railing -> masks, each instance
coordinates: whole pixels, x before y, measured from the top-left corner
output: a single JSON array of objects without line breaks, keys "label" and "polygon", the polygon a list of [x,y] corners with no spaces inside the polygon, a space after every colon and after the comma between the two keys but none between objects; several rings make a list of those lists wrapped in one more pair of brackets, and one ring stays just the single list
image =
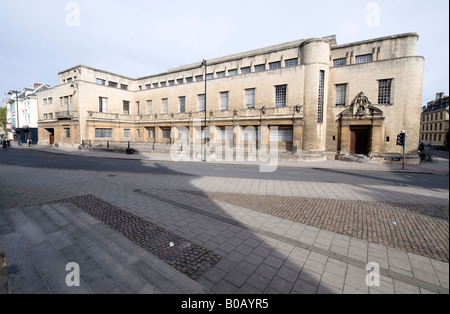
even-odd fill
[{"label": "railing", "polygon": [[[223,111],[219,110],[208,110],[207,115],[208,119],[215,118],[219,119],[228,118],[232,118],[238,116],[242,118],[259,118],[263,115],[269,118],[276,117],[289,117],[296,116],[297,118],[303,116],[303,107],[299,105],[300,106],[272,107],[266,107],[250,109],[228,110]],[[105,113],[90,111],[88,111],[88,119],[103,120],[113,120],[133,122],[145,121],[152,122],[160,122],[178,120],[188,120],[197,119],[204,120],[205,112],[193,112],[173,113],[148,115],[144,114],[138,115],[131,115],[115,113]]]},{"label": "railing", "polygon": [[61,120],[68,119],[70,120],[74,118],[78,118],[78,112],[76,111],[65,111],[61,112],[57,112],[55,113],[55,117],[57,120]]}]

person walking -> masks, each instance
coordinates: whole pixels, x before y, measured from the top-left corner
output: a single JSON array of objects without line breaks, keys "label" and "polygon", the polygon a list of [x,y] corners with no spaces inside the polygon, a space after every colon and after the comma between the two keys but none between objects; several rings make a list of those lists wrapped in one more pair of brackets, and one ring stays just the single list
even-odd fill
[{"label": "person walking", "polygon": [[28,142],[28,146],[31,147],[31,143],[32,143],[31,139],[29,138],[27,142]]}]

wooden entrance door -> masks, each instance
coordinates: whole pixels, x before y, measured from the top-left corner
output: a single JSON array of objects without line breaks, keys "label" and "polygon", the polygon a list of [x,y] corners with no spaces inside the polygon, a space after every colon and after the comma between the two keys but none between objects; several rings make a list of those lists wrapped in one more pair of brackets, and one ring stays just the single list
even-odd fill
[{"label": "wooden entrance door", "polygon": [[55,143],[54,138],[54,134],[50,134],[50,145],[53,145]]},{"label": "wooden entrance door", "polygon": [[360,128],[356,129],[352,129],[351,132],[350,153],[359,154],[365,154],[365,155],[369,153],[370,130],[370,129],[371,128]]}]

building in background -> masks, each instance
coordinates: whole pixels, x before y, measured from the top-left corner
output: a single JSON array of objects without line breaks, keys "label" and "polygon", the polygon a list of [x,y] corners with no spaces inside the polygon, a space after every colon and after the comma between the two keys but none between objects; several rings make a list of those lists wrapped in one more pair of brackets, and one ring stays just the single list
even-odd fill
[{"label": "building in background", "polygon": [[[59,72],[59,85],[38,93],[39,115],[39,143],[47,145],[57,143],[62,147],[76,148],[82,143],[90,143],[95,147],[126,146],[129,141],[140,150],[163,149],[180,140],[190,144],[195,140],[200,140],[206,113],[207,139],[209,147],[230,147],[235,150],[241,145],[245,145],[247,153],[259,149],[272,141],[278,141],[280,156],[293,160],[319,160],[344,158],[350,154],[363,154],[375,160],[390,162],[402,155],[402,148],[396,145],[396,137],[402,130],[408,133],[407,163],[418,163],[417,150],[419,139],[424,58],[416,55],[418,34],[408,33],[337,46],[335,36],[296,41],[209,60],[206,67],[201,62],[172,69],[165,73],[135,79],[81,65]],[[208,83],[205,94],[205,79]]]},{"label": "building in background", "polygon": [[449,145],[449,97],[444,95],[444,93],[437,93],[435,100],[428,102],[427,106],[423,106],[421,124],[420,128],[421,132],[421,142],[427,146],[438,149],[448,149]]},{"label": "building in background", "polygon": [[49,89],[49,85],[35,84],[33,88],[25,88],[22,90],[12,90],[7,94],[11,97],[6,100],[7,112],[8,138],[9,139],[15,142],[26,143],[30,138],[33,144],[38,144],[38,106],[37,93]]}]

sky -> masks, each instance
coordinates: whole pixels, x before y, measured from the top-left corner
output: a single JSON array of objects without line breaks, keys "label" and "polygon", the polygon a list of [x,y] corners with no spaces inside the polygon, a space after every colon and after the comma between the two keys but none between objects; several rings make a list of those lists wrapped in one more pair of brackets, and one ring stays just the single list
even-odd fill
[{"label": "sky", "polygon": [[172,0],[168,1],[138,0],[81,0],[77,1],[55,0],[0,0],[0,95],[2,99],[9,90],[33,86],[35,82],[54,86],[58,84],[58,73],[74,66],[81,64],[133,78],[137,78],[165,72],[176,67],[215,58],[296,40],[336,35],[338,44],[344,44],[381,37],[412,32],[420,34],[417,55],[425,57],[425,68],[422,106],[434,99],[439,91],[449,95],[449,0],[374,0],[317,0],[313,1],[293,0]]}]

